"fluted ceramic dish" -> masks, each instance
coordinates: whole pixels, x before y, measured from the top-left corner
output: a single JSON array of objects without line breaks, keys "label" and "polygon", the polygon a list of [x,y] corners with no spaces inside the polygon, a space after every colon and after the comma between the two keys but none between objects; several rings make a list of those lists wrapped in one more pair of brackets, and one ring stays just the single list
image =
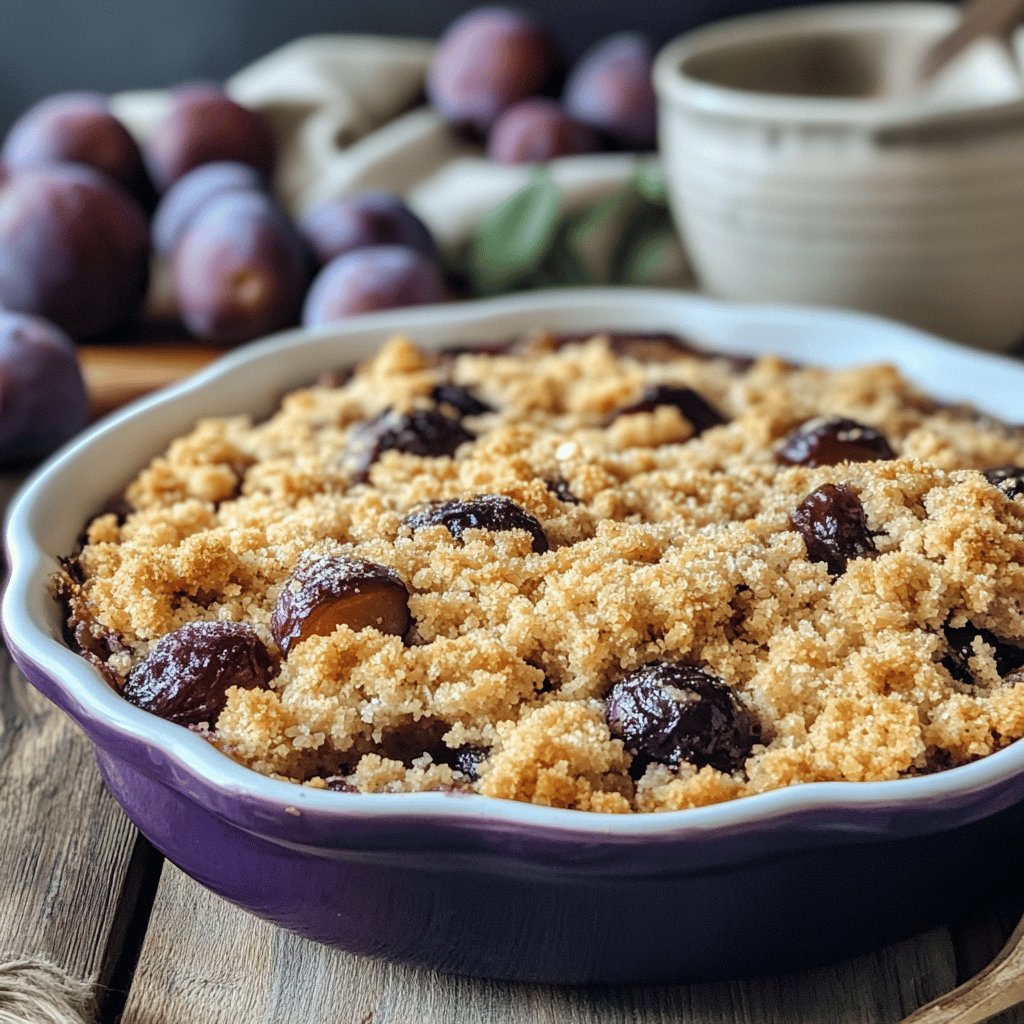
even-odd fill
[{"label": "fluted ceramic dish", "polygon": [[538,326],[572,334],[599,329],[670,330],[726,353],[776,352],[789,359],[833,365],[888,359],[940,399],[967,400],[1011,420],[1019,419],[1024,367],[1004,358],[964,350],[892,323],[850,314],[772,307],[741,307],[670,293],[580,290],[378,314],[325,330],[291,332],[231,354],[205,372],[104,420],[41,467],[14,501],[5,534],[12,574],[3,603],[3,628],[14,658],[32,682],[80,725],[94,744],[101,773],[128,815],[159,849],[202,884],[254,913],[315,939],[355,951],[465,973],[557,982],[622,982],[708,978],[787,969],[837,958],[925,927],[1007,880],[1024,847],[1024,742],[948,772],[889,783],[809,783],[718,805],[670,813],[613,816],[541,807],[455,793],[363,795],[312,790],[261,776],[228,759],[196,734],[132,707],[64,643],[50,581],[59,557],[72,551],[83,524],[153,456],[203,415],[270,414],[281,393],[370,354],[391,331],[408,332],[426,347],[501,340]]}]

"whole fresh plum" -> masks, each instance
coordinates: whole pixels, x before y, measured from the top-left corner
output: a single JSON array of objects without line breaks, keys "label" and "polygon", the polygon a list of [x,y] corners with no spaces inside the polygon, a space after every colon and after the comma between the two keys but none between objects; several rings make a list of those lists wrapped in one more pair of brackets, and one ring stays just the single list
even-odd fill
[{"label": "whole fresh plum", "polygon": [[39,317],[0,310],[0,466],[42,456],[83,428],[88,416],[88,400],[74,344],[68,336],[53,324]]},{"label": "whole fresh plum", "polygon": [[520,12],[500,6],[486,6],[467,12],[449,26],[440,39],[428,71],[426,89],[431,104],[450,123],[485,133],[504,109],[517,101],[540,91],[553,71],[554,51],[548,36],[537,24]]},{"label": "whole fresh plum", "polygon": [[93,167],[138,197],[144,197],[149,186],[140,149],[126,128],[111,112],[108,98],[98,93],[76,92],[56,94],[32,106],[11,127],[0,153],[0,158],[11,171],[63,163],[78,163]]},{"label": "whole fresh plum", "polygon": [[564,90],[563,101],[568,112],[579,121],[599,130],[618,146],[641,150],[654,150],[656,139],[656,100],[652,82],[652,51],[647,38],[635,33],[620,33],[607,38],[582,56],[570,73]]},{"label": "whole fresh plum", "polygon": [[97,172],[83,166],[69,164],[12,172],[0,186],[0,307],[47,317],[77,339],[96,335],[132,318],[145,294],[149,270],[149,233],[146,217],[139,204]]},{"label": "whole fresh plum", "polygon": [[339,197],[314,206],[301,220],[298,228],[321,266],[349,251],[376,245],[402,245],[412,247],[431,257],[437,257],[437,247],[428,229],[396,194],[385,192],[364,192]]},{"label": "whole fresh plum", "polygon": [[493,126],[488,139],[487,154],[493,160],[507,164],[516,164],[543,161],[562,156],[593,152],[600,148],[600,139],[591,128],[575,120],[555,101],[540,96],[518,102],[503,112]]},{"label": "whole fresh plum", "polygon": [[238,192],[266,192],[267,184],[258,170],[248,164],[230,161],[220,161],[201,165],[188,172],[176,181],[161,198],[154,213],[152,231],[154,249],[161,254],[169,254],[193,219],[213,199],[224,194]]},{"label": "whole fresh plum", "polygon": [[235,192],[216,197],[194,217],[173,251],[172,264],[173,283],[180,312],[188,328],[199,337],[227,345],[244,341],[296,323],[303,293],[308,277],[308,254],[290,221],[267,195],[251,192]]},{"label": "whole fresh plum", "polygon": [[447,298],[447,290],[437,263],[418,250],[405,246],[376,246],[352,251],[336,258],[326,265],[314,280],[305,301],[303,320],[304,326],[319,326],[371,311],[439,302]]},{"label": "whole fresh plum", "polygon": [[190,170],[203,164],[219,161],[234,161],[252,165],[269,181],[273,175],[276,158],[276,144],[270,125],[264,116],[231,100],[220,86],[206,84],[179,87],[173,94],[171,109],[155,130],[145,149],[145,158],[153,181],[159,191],[163,192]]}]

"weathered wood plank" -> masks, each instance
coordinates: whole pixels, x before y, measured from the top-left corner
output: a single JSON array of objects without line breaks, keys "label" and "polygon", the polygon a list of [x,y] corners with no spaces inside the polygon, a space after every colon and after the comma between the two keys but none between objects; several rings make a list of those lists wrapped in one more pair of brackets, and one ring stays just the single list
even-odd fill
[{"label": "weathered wood plank", "polygon": [[80,978],[99,982],[111,932],[128,878],[128,867],[137,834],[103,787],[86,740],[65,717],[36,693],[16,670],[5,651],[0,651],[0,831],[0,952],[45,956]]},{"label": "weathered wood plank", "polygon": [[158,388],[171,384],[204,367],[224,352],[223,348],[199,344],[193,340],[162,339],[159,343],[133,346],[130,359],[125,357],[125,345],[84,345],[79,349],[80,359],[90,399],[91,411],[97,418]]},{"label": "weathered wood plank", "polygon": [[284,1020],[313,1024],[492,1024],[513,1020],[520,1024],[818,1024],[890,1024],[956,983],[956,964],[948,930],[941,929],[836,966],[784,976],[718,984],[624,988],[558,988],[449,977],[347,955],[298,938],[226,904],[168,865],[165,869],[122,1024],[272,1024]]},{"label": "weathered wood plank", "polygon": [[[0,925],[0,959],[35,955],[45,957],[76,977],[104,987],[112,980],[138,895],[160,863],[147,846],[136,849],[137,833],[102,785],[88,741],[68,719],[38,694],[17,670],[6,651],[0,646]],[[0,477],[0,509],[16,483],[11,477]]]}]

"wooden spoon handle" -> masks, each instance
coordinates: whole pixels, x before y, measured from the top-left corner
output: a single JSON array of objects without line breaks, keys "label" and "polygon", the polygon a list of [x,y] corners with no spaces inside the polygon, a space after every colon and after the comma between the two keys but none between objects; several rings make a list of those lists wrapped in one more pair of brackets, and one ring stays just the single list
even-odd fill
[{"label": "wooden spoon handle", "polygon": [[983,37],[1008,38],[1024,18],[1024,0],[966,0],[960,6],[960,21],[955,28],[941,37],[926,53],[919,68],[919,77],[922,84],[930,80],[946,65],[977,40]]},{"label": "wooden spoon handle", "polygon": [[977,1024],[1024,1001],[1024,919],[1022,919],[1002,950],[984,970],[951,992],[922,1006],[899,1024]]}]

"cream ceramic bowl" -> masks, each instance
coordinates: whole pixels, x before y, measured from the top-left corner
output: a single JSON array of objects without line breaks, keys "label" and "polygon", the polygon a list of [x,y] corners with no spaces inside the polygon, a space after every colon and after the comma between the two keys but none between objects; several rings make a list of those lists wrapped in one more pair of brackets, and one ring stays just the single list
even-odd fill
[{"label": "cream ceramic bowl", "polygon": [[992,41],[975,46],[926,92],[915,92],[909,81],[926,48],[956,19],[953,7],[930,2],[818,7],[736,19],[690,33],[665,47],[656,62],[654,76],[660,104],[660,140],[674,213],[702,285],[709,293],[730,299],[832,304],[888,315],[982,348],[1005,349],[1024,338],[1024,91],[1016,58]]}]

